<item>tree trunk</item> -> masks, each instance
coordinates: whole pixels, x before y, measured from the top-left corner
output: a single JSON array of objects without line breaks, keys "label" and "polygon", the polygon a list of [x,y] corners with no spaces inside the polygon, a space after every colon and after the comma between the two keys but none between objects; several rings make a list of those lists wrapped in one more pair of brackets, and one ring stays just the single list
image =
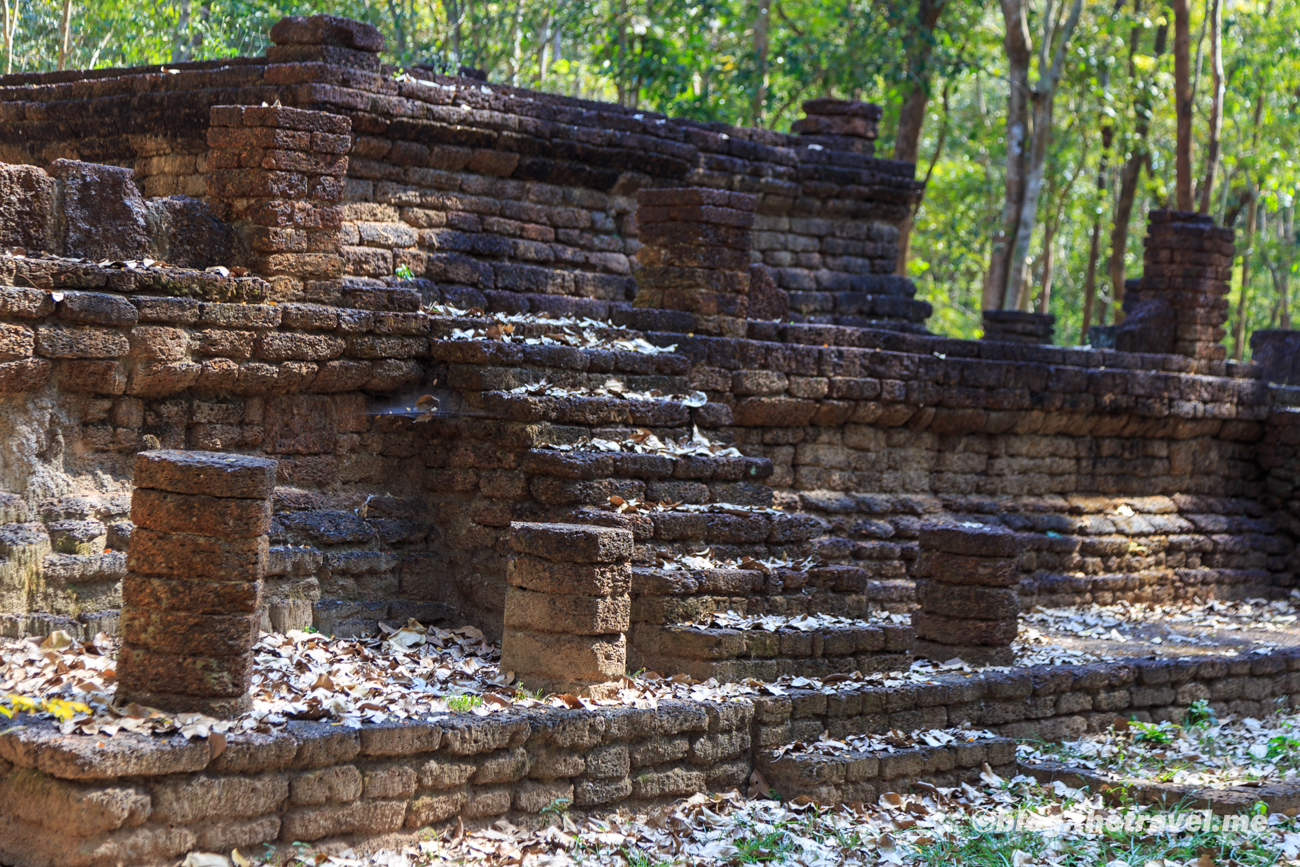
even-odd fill
[{"label": "tree trunk", "polygon": [[1224,74],[1222,54],[1222,0],[1208,0],[1211,9],[1206,12],[1211,19],[1208,24],[1210,39],[1211,66],[1214,89],[1210,111],[1205,173],[1200,195],[1199,211],[1203,214],[1209,213],[1219,154],[1222,129],[1222,114],[1224,95]]},{"label": "tree trunk", "polygon": [[554,17],[548,15],[544,22],[544,26],[538,37],[539,44],[537,52],[538,75],[536,79],[536,86],[540,89],[548,71],[548,55],[554,32],[558,24]]},{"label": "tree trunk", "polygon": [[1006,131],[1005,195],[999,227],[993,238],[989,267],[983,289],[983,309],[1001,309],[1004,303],[1011,253],[1023,203],[1027,169],[1024,150],[1028,132],[1030,87],[1029,83],[1030,43],[1025,0],[1000,0],[1005,23],[1004,48],[1007,56],[1009,89]]},{"label": "tree trunk", "polygon": [[1054,261],[1053,252],[1053,246],[1057,225],[1055,221],[1051,221],[1045,227],[1043,241],[1042,271],[1040,281],[1040,288],[1037,307],[1037,313],[1044,314],[1050,312],[1050,298],[1052,285]]},{"label": "tree trunk", "polygon": [[1085,345],[1088,341],[1088,333],[1091,326],[1096,304],[1096,284],[1097,268],[1100,252],[1101,219],[1098,214],[1094,219],[1090,235],[1090,242],[1087,267],[1085,272],[1084,305],[1082,316],[1079,343]]},{"label": "tree trunk", "polygon": [[[1029,248],[1037,218],[1037,212],[1042,188],[1052,124],[1053,105],[1063,67],[1066,50],[1082,12],[1082,0],[1074,0],[1069,17],[1059,29],[1045,16],[1043,37],[1039,54],[1039,77],[1033,92],[1032,130],[1021,203],[1014,232],[1001,307],[1029,311],[1033,301],[1026,272]],[[1049,49],[1051,53],[1051,61],[1048,67]]]},{"label": "tree trunk", "polygon": [[1235,361],[1242,361],[1244,351],[1246,304],[1251,274],[1251,260],[1256,224],[1258,201],[1259,196],[1252,186],[1252,192],[1247,218],[1247,234],[1245,247],[1242,256],[1241,281],[1235,320],[1233,326],[1234,347],[1232,356]]},{"label": "tree trunk", "polygon": [[[1087,344],[1087,335],[1092,323],[1096,300],[1097,268],[1100,254],[1101,214],[1097,213],[1094,217],[1090,235],[1089,251],[1085,277],[1084,301],[1079,344]],[[1102,148],[1096,182],[1099,201],[1106,201],[1107,179],[1108,157],[1113,138],[1113,126],[1107,123],[1102,129]]]},{"label": "tree trunk", "polygon": [[[1135,104],[1134,148],[1121,170],[1119,195],[1117,200],[1111,235],[1111,256],[1109,266],[1109,274],[1112,285],[1112,302],[1114,306],[1114,322],[1122,322],[1123,314],[1121,306],[1124,296],[1125,264],[1124,260],[1134,201],[1141,170],[1147,159],[1145,144],[1150,125],[1151,109],[1148,88],[1141,88]],[[1156,60],[1164,53],[1167,37],[1167,26],[1162,24],[1156,31],[1153,55]],[[1105,315],[1098,319],[1100,325],[1105,323]],[[1135,71],[1130,63],[1130,72],[1135,76]]]},{"label": "tree trunk", "polygon": [[13,0],[12,9],[9,0],[3,0],[3,42],[6,55],[5,68],[5,74],[11,74],[13,66],[13,43],[19,17],[21,0]]},{"label": "tree trunk", "polygon": [[949,97],[949,85],[945,85],[941,98],[942,110],[942,120],[939,134],[925,174],[922,180],[922,186],[917,201],[899,227],[899,275],[906,276],[906,265],[910,258],[911,239],[915,216],[924,201],[924,197],[930,180],[944,149],[949,129],[950,108]]},{"label": "tree trunk", "polygon": [[755,88],[751,102],[750,113],[751,126],[760,127],[767,95],[767,69],[769,46],[769,24],[771,0],[758,0],[754,28],[754,46],[757,66]]},{"label": "tree trunk", "polygon": [[1042,267],[1039,280],[1038,313],[1049,314],[1055,260],[1054,251],[1054,243],[1064,219],[1064,211],[1069,199],[1074,185],[1082,174],[1088,153],[1088,140],[1085,136],[1081,144],[1078,164],[1056,197],[1056,207],[1050,213],[1044,224]]},{"label": "tree trunk", "polygon": [[58,63],[58,69],[64,71],[67,67],[67,62],[70,51],[71,41],[71,22],[72,0],[63,0],[63,9],[61,27],[61,39]]},{"label": "tree trunk", "polygon": [[[929,63],[932,54],[933,32],[948,0],[918,0],[918,31],[914,46],[907,59],[910,88],[901,105],[893,154],[893,159],[914,163],[918,160],[921,134],[927,111],[932,73]],[[919,200],[911,209],[900,226],[896,273],[906,275],[910,251],[911,233],[915,215],[920,206]]]},{"label": "tree trunk", "polygon": [[627,0],[620,0],[617,13],[618,53],[619,52],[618,62],[615,69],[617,98],[619,105],[627,107],[626,71],[628,60],[628,7]]},{"label": "tree trunk", "polygon": [[190,18],[191,4],[190,0],[178,0],[177,5],[178,15],[173,37],[171,56],[172,62],[176,63],[188,61],[192,58],[192,42],[190,36]]},{"label": "tree trunk", "polygon": [[1176,110],[1176,198],[1178,211],[1191,211],[1194,206],[1192,188],[1192,97],[1190,66],[1190,19],[1187,0],[1173,0],[1175,27],[1174,49]]},{"label": "tree trunk", "polygon": [[1295,252],[1295,205],[1288,207],[1281,228],[1284,239],[1288,245],[1289,254],[1284,260],[1285,265],[1281,270],[1281,282],[1278,288],[1280,298],[1281,314],[1281,328],[1291,330],[1291,318],[1289,304],[1289,279]]},{"label": "tree trunk", "polygon": [[451,31],[451,38],[453,54],[457,65],[463,64],[462,37],[462,31],[464,16],[464,11],[459,2],[448,0],[444,5]]}]

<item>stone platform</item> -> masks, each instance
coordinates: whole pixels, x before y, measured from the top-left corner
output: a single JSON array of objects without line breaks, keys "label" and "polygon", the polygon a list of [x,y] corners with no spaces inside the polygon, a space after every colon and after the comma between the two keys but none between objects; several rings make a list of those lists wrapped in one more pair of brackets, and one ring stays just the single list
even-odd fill
[{"label": "stone platform", "polygon": [[[326,723],[294,722],[280,730],[190,741],[119,733],[115,737],[62,735],[47,722],[20,724],[0,731],[0,793],[17,807],[0,817],[0,860],[26,865],[169,865],[190,849],[215,850],[299,841],[322,847],[386,845],[443,822],[527,821],[565,800],[580,812],[659,803],[701,791],[741,788],[774,748],[797,741],[967,726],[1008,738],[1062,739],[1104,729],[1117,719],[1178,720],[1192,702],[1205,698],[1222,713],[1260,716],[1300,695],[1300,649],[1284,648],[1225,657],[1153,659],[949,673],[803,688],[762,689],[722,701],[663,701],[639,708],[501,710],[485,714],[447,714],[430,720],[347,728]],[[949,782],[957,764],[922,759],[920,767],[890,779]],[[81,804],[75,823],[67,820],[67,807]]]}]

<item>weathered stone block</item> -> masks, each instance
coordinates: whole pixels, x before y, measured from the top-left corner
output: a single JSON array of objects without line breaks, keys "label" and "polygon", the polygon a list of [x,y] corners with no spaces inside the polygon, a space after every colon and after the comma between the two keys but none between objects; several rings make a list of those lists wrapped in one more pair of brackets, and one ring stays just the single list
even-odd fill
[{"label": "weathered stone block", "polygon": [[506,593],[504,618],[507,630],[521,629],[536,632],[552,632],[573,635],[607,635],[627,631],[630,623],[630,599],[626,596],[594,596],[541,593],[510,586]]},{"label": "weathered stone block", "polygon": [[510,544],[513,551],[553,561],[571,563],[616,563],[631,557],[632,537],[629,531],[616,528],[574,524],[545,524],[518,522],[511,524]]},{"label": "weathered stone block", "polygon": [[173,493],[228,498],[262,499],[271,496],[275,483],[276,461],[242,455],[208,452],[163,450],[138,453],[136,458],[134,485],[139,488],[148,488]]},{"label": "weathered stone block", "polygon": [[55,181],[44,171],[36,166],[16,165],[2,165],[0,169],[0,247],[21,247],[31,252],[54,251],[55,235]]},{"label": "weathered stone block", "polygon": [[138,527],[165,533],[189,534],[227,538],[254,538],[266,534],[270,527],[271,512],[269,499],[248,499],[171,493],[141,488],[133,495],[131,518]]},{"label": "weathered stone block", "polygon": [[62,210],[57,220],[62,241],[62,254],[93,259],[142,259],[149,254],[148,209],[135,184],[132,169],[60,159],[50,165],[50,174],[57,183]]}]

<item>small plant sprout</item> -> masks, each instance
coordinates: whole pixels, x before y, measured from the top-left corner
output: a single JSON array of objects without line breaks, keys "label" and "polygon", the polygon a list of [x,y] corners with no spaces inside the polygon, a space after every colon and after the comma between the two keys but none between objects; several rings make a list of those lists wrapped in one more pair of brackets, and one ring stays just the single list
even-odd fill
[{"label": "small plant sprout", "polygon": [[1133,740],[1138,743],[1159,744],[1169,744],[1173,742],[1177,733],[1177,726],[1169,723],[1145,723],[1137,721],[1130,721],[1130,730],[1133,734]]},{"label": "small plant sprout", "polygon": [[1217,721],[1217,714],[1206,699],[1198,699],[1188,707],[1183,720],[1185,726],[1192,727],[1204,727],[1214,725]]},{"label": "small plant sprout", "polygon": [[448,710],[452,712],[468,712],[482,705],[483,701],[481,696],[477,695],[468,694],[462,695],[452,696],[447,699]]},{"label": "small plant sprout", "polygon": [[541,811],[542,815],[557,816],[563,815],[570,807],[572,803],[571,799],[561,797],[553,800],[545,807]]}]

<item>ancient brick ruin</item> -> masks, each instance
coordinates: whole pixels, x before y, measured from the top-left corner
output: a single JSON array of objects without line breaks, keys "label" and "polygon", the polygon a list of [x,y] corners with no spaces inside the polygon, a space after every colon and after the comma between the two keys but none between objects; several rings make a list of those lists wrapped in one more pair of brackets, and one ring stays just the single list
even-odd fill
[{"label": "ancient brick ruin", "polygon": [[[873,157],[878,107],[816,99],[791,134],[697,122],[459,78],[415,76],[381,65],[379,33],[343,19],[285,19],[266,57],[0,77],[0,497],[0,635],[122,633],[122,688],[181,710],[239,711],[238,691],[161,690],[130,673],[245,657],[249,627],[360,635],[382,621],[475,625],[504,646],[526,688],[598,688],[626,667],[729,681],[905,670],[916,655],[983,647],[1004,663],[1019,606],[1284,596],[1296,587],[1300,423],[1294,386],[1222,359],[1223,281],[1232,232],[1156,212],[1133,314],[1104,350],[1043,345],[1045,320],[1002,317],[1004,339],[964,341],[930,335],[912,281],[894,274],[899,226],[920,191],[911,165]],[[101,748],[34,729],[0,736],[0,779],[33,792],[29,807],[0,818],[0,855],[29,863],[162,863],[189,849],[404,834],[439,821],[537,813],[559,797],[591,809],[741,785],[757,766],[795,790],[848,800],[912,779],[950,779],[1010,760],[1002,740],[961,753],[928,749],[879,767],[790,768],[765,761],[763,750],[821,734],[975,724],[1009,735],[1076,733],[1131,709],[1162,719],[1205,697],[1246,712],[1295,695],[1300,656],[1285,649],[1228,660],[1166,661],[988,672],[915,686],[620,709],[517,713],[341,729],[317,722],[236,738],[217,756],[206,743],[115,738]],[[179,608],[164,587],[181,556],[162,534],[201,536],[240,563],[185,578],[211,582],[211,609]],[[189,451],[274,460],[274,491],[194,489]],[[193,524],[165,519],[148,502],[190,497],[271,503],[269,522],[222,526],[210,502]],[[753,615],[833,614],[854,621],[809,634],[708,625],[714,612]],[[208,617],[232,628],[223,650],[164,631],[156,624]],[[44,824],[71,798],[95,804],[67,848]],[[689,441],[695,435],[727,450],[634,449],[627,441]],[[941,541],[968,523],[1002,528],[983,543]],[[912,611],[919,625],[869,620],[870,611]],[[140,646],[171,656],[158,669],[136,660]],[[667,568],[707,548],[710,564]]]}]

